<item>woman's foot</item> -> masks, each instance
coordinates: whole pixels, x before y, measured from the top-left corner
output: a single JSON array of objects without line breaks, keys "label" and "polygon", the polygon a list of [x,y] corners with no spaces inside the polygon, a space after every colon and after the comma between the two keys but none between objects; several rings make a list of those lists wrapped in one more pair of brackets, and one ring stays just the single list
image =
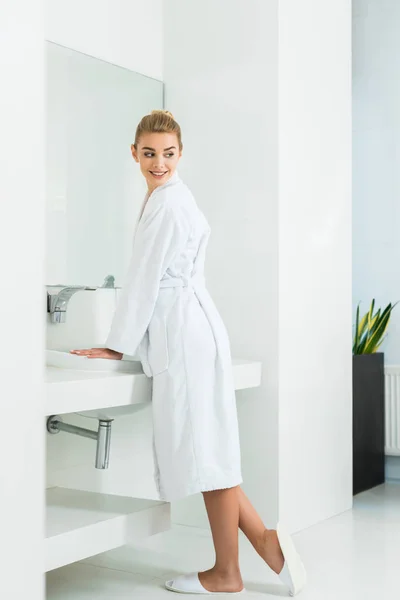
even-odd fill
[{"label": "woman's foot", "polygon": [[225,571],[217,570],[215,566],[211,569],[203,572],[199,572],[198,575],[200,582],[207,591],[213,592],[226,593],[239,592],[243,590],[243,583],[239,568],[231,571]]},{"label": "woman's foot", "polygon": [[270,530],[266,529],[260,541],[259,547],[257,550],[258,554],[262,557],[271,569],[278,574],[281,572],[284,565],[284,557],[281,548],[276,530]]}]

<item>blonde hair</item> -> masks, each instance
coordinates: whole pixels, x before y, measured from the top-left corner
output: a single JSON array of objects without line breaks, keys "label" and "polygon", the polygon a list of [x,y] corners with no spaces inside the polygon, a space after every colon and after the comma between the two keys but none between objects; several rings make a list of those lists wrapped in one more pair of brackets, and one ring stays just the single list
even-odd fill
[{"label": "blonde hair", "polygon": [[177,135],[180,150],[182,150],[183,146],[181,138],[181,130],[179,125],[175,120],[171,112],[164,110],[152,110],[150,114],[144,116],[139,123],[136,130],[134,146],[136,148],[142,134],[147,133],[173,133]]}]

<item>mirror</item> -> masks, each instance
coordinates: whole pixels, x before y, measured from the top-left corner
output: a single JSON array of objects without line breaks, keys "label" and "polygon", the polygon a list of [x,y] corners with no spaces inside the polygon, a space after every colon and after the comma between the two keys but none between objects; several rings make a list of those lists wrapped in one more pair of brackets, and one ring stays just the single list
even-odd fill
[{"label": "mirror", "polygon": [[46,158],[46,284],[51,285],[79,285],[102,286],[106,277],[110,275],[115,277],[114,286],[121,286],[128,267],[135,226],[146,191],[145,181],[131,155],[130,146],[133,142],[136,127],[142,116],[154,109],[163,108],[163,83],[158,81],[47,41],[47,133]]}]

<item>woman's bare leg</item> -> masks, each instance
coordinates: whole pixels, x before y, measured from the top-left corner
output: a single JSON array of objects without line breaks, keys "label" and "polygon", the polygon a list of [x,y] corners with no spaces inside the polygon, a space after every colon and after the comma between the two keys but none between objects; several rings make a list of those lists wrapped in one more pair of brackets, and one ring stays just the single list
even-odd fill
[{"label": "woman's bare leg", "polygon": [[242,530],[257,552],[274,572],[279,573],[283,569],[284,560],[277,535],[276,530],[268,530],[240,486],[237,487],[203,493],[204,500],[212,533],[216,557],[215,566],[210,570],[199,573],[199,578],[202,584],[208,591],[221,592],[233,592],[243,590],[243,584],[240,571],[238,553],[238,527]]},{"label": "woman's bare leg", "polygon": [[263,523],[260,517],[241,488],[237,486],[236,491],[238,496],[239,506],[239,526],[251,543],[257,552],[274,572],[278,573],[283,569],[284,560],[278,539],[277,534],[275,530],[268,530]]},{"label": "woman's bare leg", "polygon": [[218,592],[236,592],[244,589],[239,566],[238,547],[239,503],[238,487],[233,488],[218,490],[203,493],[204,500],[211,528],[216,557],[215,567],[199,574],[200,583],[209,591]]}]

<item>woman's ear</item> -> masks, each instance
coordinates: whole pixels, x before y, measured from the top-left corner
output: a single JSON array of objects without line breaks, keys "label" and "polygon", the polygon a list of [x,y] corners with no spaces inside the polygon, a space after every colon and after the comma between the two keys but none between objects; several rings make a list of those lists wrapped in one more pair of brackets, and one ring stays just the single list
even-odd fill
[{"label": "woman's ear", "polygon": [[131,144],[131,150],[132,156],[137,163],[139,162],[139,160],[136,148],[135,148],[134,144]]}]

